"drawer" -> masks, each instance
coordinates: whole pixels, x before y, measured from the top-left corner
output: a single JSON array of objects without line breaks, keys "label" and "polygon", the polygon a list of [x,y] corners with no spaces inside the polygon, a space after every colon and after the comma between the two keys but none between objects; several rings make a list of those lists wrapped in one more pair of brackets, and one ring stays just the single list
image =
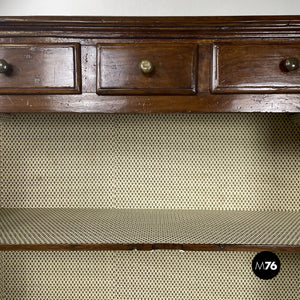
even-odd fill
[{"label": "drawer", "polygon": [[79,45],[74,44],[0,44],[0,59],[4,59],[4,64],[9,66],[0,74],[0,94],[67,94],[80,93],[81,89],[81,78]]},{"label": "drawer", "polygon": [[300,69],[296,65],[294,70],[288,70],[285,64],[291,62],[291,58],[295,58],[300,60],[300,43],[265,44],[243,43],[244,44],[222,43],[216,43],[213,48],[212,78],[211,87],[213,93],[296,93],[300,92]]},{"label": "drawer", "polygon": [[187,95],[196,93],[197,55],[197,45],[177,44],[113,44],[115,45],[102,44],[97,47],[98,54],[97,69],[97,94],[125,95],[136,94],[160,94],[164,95],[173,94],[185,94]]}]

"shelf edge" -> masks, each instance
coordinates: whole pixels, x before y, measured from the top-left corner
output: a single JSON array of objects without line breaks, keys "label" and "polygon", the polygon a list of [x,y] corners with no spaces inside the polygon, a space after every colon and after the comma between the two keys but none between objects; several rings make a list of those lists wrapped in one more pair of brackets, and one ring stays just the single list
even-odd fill
[{"label": "shelf edge", "polygon": [[165,243],[161,244],[34,244],[12,245],[0,245],[0,251],[119,251],[117,250],[128,251],[136,250],[140,251],[163,250],[171,250],[194,251],[235,251],[258,252],[262,251],[283,252],[295,253],[300,251],[300,245],[272,245],[238,244],[176,244]]}]

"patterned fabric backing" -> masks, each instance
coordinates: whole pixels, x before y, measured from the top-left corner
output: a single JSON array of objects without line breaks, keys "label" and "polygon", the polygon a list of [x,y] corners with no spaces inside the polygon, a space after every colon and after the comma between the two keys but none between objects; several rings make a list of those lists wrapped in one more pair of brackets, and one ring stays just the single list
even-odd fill
[{"label": "patterned fabric backing", "polygon": [[3,184],[2,207],[84,207],[212,209],[274,210],[299,210],[300,180],[300,129],[290,119],[287,114],[239,114],[147,115],[44,114],[15,114],[2,122],[3,140]]},{"label": "patterned fabric backing", "polygon": [[125,209],[49,208],[5,208],[0,211],[0,217],[3,233],[0,237],[0,244],[115,244],[236,244],[298,245],[300,245],[300,229],[300,214],[296,212],[239,211],[211,210]]},{"label": "patterned fabric backing", "polygon": [[3,253],[0,252],[0,300],[4,300],[5,299],[4,284],[4,274],[5,274],[3,258]]},{"label": "patterned fabric backing", "polygon": [[[288,114],[222,114],[158,115],[34,114],[2,115],[0,149],[1,187],[1,206],[5,208],[14,207],[36,208],[41,207],[62,207],[161,209],[191,209],[299,212],[300,200],[300,127],[293,123]],[[4,299],[211,299],[266,299],[298,299],[300,254],[279,254],[282,265],[281,273],[271,281],[260,280],[252,274],[251,263],[255,253],[235,252],[195,252],[163,251],[145,252],[4,252],[2,256],[3,269],[0,273],[3,277],[0,296]]]},{"label": "patterned fabric backing", "polygon": [[135,300],[148,299],[166,299],[190,300],[195,299],[248,300],[299,300],[299,276],[300,254],[278,254],[281,262],[282,268],[278,276],[271,280],[267,281],[257,278],[251,270],[251,262],[256,253],[248,252],[194,252],[164,251],[142,252],[134,251],[114,252],[4,252],[5,280],[5,289],[6,299],[12,300],[21,299],[38,299],[42,300],[49,299],[57,300],[110,299]]}]

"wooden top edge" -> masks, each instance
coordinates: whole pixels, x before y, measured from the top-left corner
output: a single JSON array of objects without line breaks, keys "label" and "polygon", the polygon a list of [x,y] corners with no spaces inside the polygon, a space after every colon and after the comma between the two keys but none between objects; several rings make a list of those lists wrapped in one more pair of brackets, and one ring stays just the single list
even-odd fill
[{"label": "wooden top edge", "polygon": [[165,243],[167,244],[33,244],[11,245],[0,245],[0,251],[125,251],[129,251],[136,250],[140,251],[163,250],[171,250],[194,251],[254,251],[258,252],[263,251],[284,252],[291,253],[300,253],[300,245],[270,245],[226,244],[171,244]]},{"label": "wooden top edge", "polygon": [[74,16],[0,16],[0,27],[21,26],[26,26],[39,27],[39,31],[41,26],[60,26],[63,31],[63,27],[76,27],[80,28],[89,27],[149,27],[194,27],[213,27],[217,26],[228,27],[289,27],[300,26],[300,15],[292,15],[288,16],[228,16],[186,17],[120,17]]}]

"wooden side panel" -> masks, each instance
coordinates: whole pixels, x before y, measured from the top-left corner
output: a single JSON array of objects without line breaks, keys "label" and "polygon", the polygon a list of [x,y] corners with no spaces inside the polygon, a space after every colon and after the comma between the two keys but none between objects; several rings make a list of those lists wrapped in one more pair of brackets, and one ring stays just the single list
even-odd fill
[{"label": "wooden side panel", "polygon": [[0,58],[5,60],[9,65],[9,72],[0,74],[0,94],[65,94],[80,93],[81,89],[80,49],[78,44],[0,44]]}]

